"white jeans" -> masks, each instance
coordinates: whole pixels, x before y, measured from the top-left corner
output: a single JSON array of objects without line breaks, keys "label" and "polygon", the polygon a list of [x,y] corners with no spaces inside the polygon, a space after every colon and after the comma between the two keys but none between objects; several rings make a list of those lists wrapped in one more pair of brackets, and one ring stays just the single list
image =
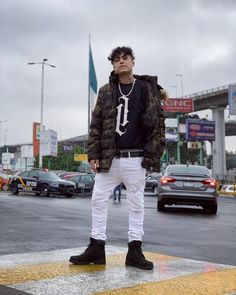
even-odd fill
[{"label": "white jeans", "polygon": [[114,158],[110,169],[108,173],[97,173],[95,179],[95,184],[92,197],[92,226],[91,237],[95,239],[106,240],[106,233],[107,215],[108,201],[115,187],[122,182],[125,184],[126,188],[128,205],[129,207],[129,229],[128,233],[129,241],[137,240],[142,241],[142,237],[144,233],[143,229],[144,213],[144,193],[146,169],[142,168],[141,165],[142,157],[132,157],[130,158]]}]

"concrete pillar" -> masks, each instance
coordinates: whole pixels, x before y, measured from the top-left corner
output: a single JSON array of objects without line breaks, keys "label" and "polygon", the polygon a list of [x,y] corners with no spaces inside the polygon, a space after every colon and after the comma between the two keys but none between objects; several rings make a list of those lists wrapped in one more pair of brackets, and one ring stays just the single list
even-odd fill
[{"label": "concrete pillar", "polygon": [[214,122],[215,120],[215,140],[212,145],[213,165],[212,173],[218,175],[220,180],[226,172],[226,167],[225,146],[225,130],[224,111],[225,107],[217,107],[213,109],[212,110],[212,118]]}]

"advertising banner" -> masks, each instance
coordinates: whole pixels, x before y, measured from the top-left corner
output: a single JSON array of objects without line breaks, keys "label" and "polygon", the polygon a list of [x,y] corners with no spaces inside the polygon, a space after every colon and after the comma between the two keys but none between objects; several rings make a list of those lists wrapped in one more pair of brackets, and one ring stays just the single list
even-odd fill
[{"label": "advertising banner", "polygon": [[11,163],[11,153],[2,153],[2,165],[10,165]]},{"label": "advertising banner", "polygon": [[35,157],[39,155],[39,147],[40,131],[40,123],[36,122],[33,122],[33,156]]},{"label": "advertising banner", "polygon": [[191,99],[184,99],[180,98],[176,99],[172,98],[170,98],[166,100],[165,99],[163,107],[165,112],[172,112],[185,113],[189,113],[194,111],[194,107],[193,100]]},{"label": "advertising banner", "polygon": [[21,147],[21,158],[32,158],[33,156],[33,146],[31,145],[24,145],[22,146]]},{"label": "advertising banner", "polygon": [[215,139],[215,121],[211,121],[195,119],[187,119],[186,122],[186,140],[189,141],[214,141]]},{"label": "advertising banner", "polygon": [[50,130],[43,130],[42,134],[40,135],[42,136],[41,141],[41,155],[44,156],[52,156],[57,157],[57,132],[49,129]]},{"label": "advertising banner", "polygon": [[229,87],[228,91],[228,95],[229,111],[229,115],[236,115],[236,84],[230,84]]},{"label": "advertising banner", "polygon": [[165,137],[167,142],[176,142],[177,140],[177,119],[173,119],[167,118],[165,121],[166,129],[165,133]]}]

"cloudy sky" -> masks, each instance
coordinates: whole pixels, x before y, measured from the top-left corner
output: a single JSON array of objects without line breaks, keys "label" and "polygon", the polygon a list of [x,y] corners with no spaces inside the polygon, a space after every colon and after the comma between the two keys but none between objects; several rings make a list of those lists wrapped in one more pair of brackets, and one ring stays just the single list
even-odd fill
[{"label": "cloudy sky", "polygon": [[[91,42],[95,66],[99,87],[107,82],[111,67],[107,58],[113,48],[120,45],[127,45],[133,48],[136,58],[135,73],[157,75],[160,84],[168,90],[171,97],[181,96],[181,79],[175,74],[182,74],[184,95],[236,82],[236,0],[230,0],[122,0],[118,1],[104,0],[0,0],[0,35],[1,39],[0,54],[0,121],[8,120],[1,123],[0,144],[13,144],[30,143],[32,139],[32,123],[40,120],[41,72],[41,65],[27,65],[28,62],[40,62],[45,58],[57,68],[45,67],[44,104],[44,123],[46,127],[58,131],[58,139],[65,139],[87,133],[88,62],[88,35],[91,34]],[[235,137],[229,137],[226,142],[226,149],[235,151],[236,141]]]}]

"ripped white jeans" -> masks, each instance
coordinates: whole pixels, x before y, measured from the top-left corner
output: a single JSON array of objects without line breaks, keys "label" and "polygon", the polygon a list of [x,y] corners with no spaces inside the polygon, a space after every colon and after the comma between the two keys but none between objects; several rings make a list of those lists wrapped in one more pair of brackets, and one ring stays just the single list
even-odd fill
[{"label": "ripped white jeans", "polygon": [[144,197],[145,179],[146,169],[142,168],[141,164],[143,157],[133,157],[129,158],[114,158],[110,169],[108,173],[97,173],[95,179],[95,184],[92,197],[92,226],[91,237],[95,239],[106,240],[107,211],[108,205],[108,201],[115,187],[122,182],[126,185],[126,193],[129,209],[129,229],[128,234],[129,242],[136,240],[142,241],[142,237],[144,233],[143,229],[144,215]]}]

